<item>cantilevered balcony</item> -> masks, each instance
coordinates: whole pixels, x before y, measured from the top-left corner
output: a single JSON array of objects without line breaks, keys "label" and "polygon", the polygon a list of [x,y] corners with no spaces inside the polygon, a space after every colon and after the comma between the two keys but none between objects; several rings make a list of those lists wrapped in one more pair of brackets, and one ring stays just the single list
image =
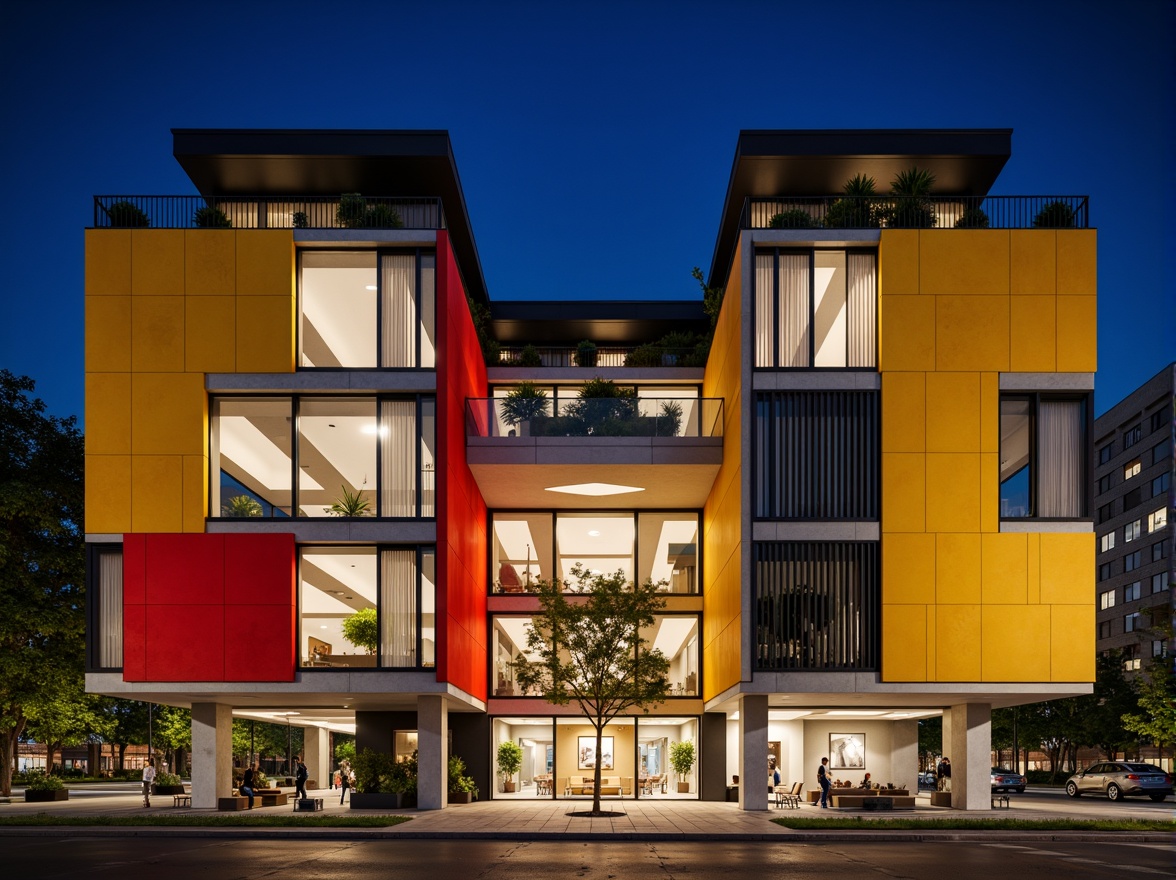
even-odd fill
[{"label": "cantilevered balcony", "polygon": [[744,229],[838,229],[901,228],[1024,229],[1089,228],[1089,196],[898,196],[880,195],[867,197],[848,197],[843,195],[807,196],[749,197],[745,199],[739,225]]},{"label": "cantilevered balcony", "polygon": [[441,199],[429,197],[411,198],[377,197],[352,194],[347,196],[268,195],[255,196],[143,195],[100,195],[94,197],[93,228],[221,228],[254,229],[443,229],[446,223]]}]

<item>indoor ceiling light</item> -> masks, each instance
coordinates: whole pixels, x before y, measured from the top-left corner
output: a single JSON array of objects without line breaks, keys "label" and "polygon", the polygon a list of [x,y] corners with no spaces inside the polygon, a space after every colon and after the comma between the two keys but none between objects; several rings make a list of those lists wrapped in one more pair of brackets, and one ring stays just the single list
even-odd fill
[{"label": "indoor ceiling light", "polygon": [[601,496],[616,495],[644,491],[644,487],[635,487],[604,483],[595,482],[552,487],[547,487],[545,491],[557,492],[561,493],[586,496]]},{"label": "indoor ceiling light", "polygon": [[599,530],[589,530],[587,534],[591,537],[599,537],[601,533]]},{"label": "indoor ceiling light", "polygon": [[370,285],[370,284],[365,286],[365,290],[370,291],[376,291],[377,289],[376,285]]}]

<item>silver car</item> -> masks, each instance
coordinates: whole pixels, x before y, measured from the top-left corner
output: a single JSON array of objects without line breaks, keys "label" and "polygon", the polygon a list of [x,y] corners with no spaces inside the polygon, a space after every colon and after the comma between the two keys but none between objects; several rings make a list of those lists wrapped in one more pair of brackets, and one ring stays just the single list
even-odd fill
[{"label": "silver car", "polygon": [[1066,793],[1075,798],[1087,793],[1104,794],[1112,801],[1118,801],[1127,796],[1148,796],[1154,801],[1162,801],[1173,792],[1173,778],[1160,768],[1150,764],[1119,761],[1099,763],[1069,778],[1066,784]]}]

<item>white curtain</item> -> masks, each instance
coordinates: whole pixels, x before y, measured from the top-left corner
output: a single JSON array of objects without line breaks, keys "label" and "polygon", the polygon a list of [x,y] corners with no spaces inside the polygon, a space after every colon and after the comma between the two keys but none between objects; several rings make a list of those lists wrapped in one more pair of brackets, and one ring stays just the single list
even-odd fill
[{"label": "white curtain", "polygon": [[380,512],[381,517],[417,517],[415,499],[417,434],[415,420],[416,401],[383,400],[380,404],[380,420],[379,431],[381,463]]},{"label": "white curtain", "polygon": [[108,552],[99,554],[99,589],[98,606],[100,619],[98,623],[100,636],[98,664],[103,668],[122,668],[123,661],[123,553]]},{"label": "white curtain", "polygon": [[435,551],[427,550],[421,553],[421,617],[420,621],[421,631],[421,652],[420,665],[426,667],[435,666],[436,645],[435,602]]},{"label": "white curtain", "polygon": [[417,608],[416,587],[416,550],[383,550],[380,555],[381,577],[380,583],[381,665],[388,667],[416,667]]},{"label": "white curtain", "polygon": [[417,317],[415,255],[401,255],[385,255],[381,257],[382,311],[381,326],[381,352],[380,367],[416,367],[416,339]]},{"label": "white curtain", "polygon": [[1041,401],[1038,413],[1038,516],[1076,518],[1080,516],[1082,496],[1083,406],[1080,401]]},{"label": "white curtain", "polygon": [[435,415],[436,403],[434,398],[426,398],[421,401],[420,448],[421,491],[422,494],[420,516],[424,518],[436,517],[436,469],[435,446]]},{"label": "white curtain", "polygon": [[773,327],[774,323],[774,261],[773,254],[756,254],[755,261],[755,366],[760,367],[774,367]]},{"label": "white curtain", "polygon": [[849,253],[848,258],[848,305],[849,321],[848,344],[848,367],[874,367],[876,363],[876,305],[877,301],[875,264],[877,259],[874,254]]},{"label": "white curtain", "polygon": [[424,368],[435,367],[436,350],[435,331],[435,270],[436,256],[432,254],[421,255],[420,317],[422,328],[420,366]]},{"label": "white curtain", "polygon": [[780,367],[810,367],[810,254],[781,254],[779,258],[779,313]]}]

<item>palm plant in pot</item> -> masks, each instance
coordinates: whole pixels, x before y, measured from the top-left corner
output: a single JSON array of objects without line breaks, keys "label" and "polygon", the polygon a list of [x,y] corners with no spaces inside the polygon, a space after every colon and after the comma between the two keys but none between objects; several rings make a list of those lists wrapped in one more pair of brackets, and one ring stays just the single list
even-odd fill
[{"label": "palm plant in pot", "polygon": [[837,200],[829,207],[824,220],[825,226],[831,228],[877,228],[880,224],[879,213],[876,201],[875,181],[873,177],[857,174],[843,185],[843,198]]},{"label": "palm plant in pot", "polygon": [[537,416],[546,415],[549,401],[547,393],[532,382],[524,381],[510,391],[501,401],[500,410],[502,421],[512,427],[517,427],[520,436],[525,436],[529,434],[531,420]]},{"label": "palm plant in pot", "polygon": [[930,201],[931,189],[936,180],[935,175],[928,170],[913,166],[909,169],[898,173],[891,182],[891,194],[896,197],[888,213],[888,226],[896,228],[932,228],[936,221],[936,213]]},{"label": "palm plant in pot", "polygon": [[693,741],[688,740],[672,743],[670,747],[670,762],[671,766],[678,777],[678,793],[689,793],[690,787],[689,777],[696,759],[696,754]]},{"label": "palm plant in pot", "polygon": [[503,777],[503,792],[515,792],[515,783],[513,777],[521,769],[523,753],[521,747],[512,740],[506,740],[499,744],[497,752],[497,763],[499,771]]}]

